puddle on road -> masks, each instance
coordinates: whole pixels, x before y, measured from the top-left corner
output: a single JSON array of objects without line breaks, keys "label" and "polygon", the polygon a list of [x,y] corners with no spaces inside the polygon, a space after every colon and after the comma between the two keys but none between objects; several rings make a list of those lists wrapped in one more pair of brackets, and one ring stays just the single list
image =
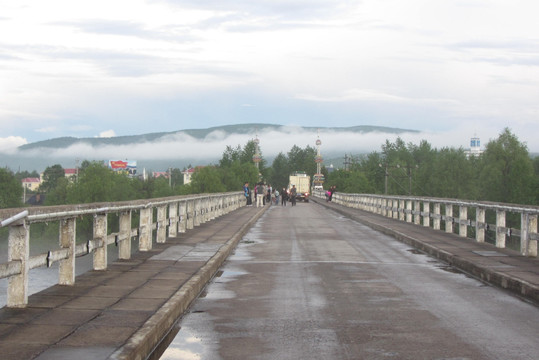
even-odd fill
[{"label": "puddle on road", "polygon": [[163,360],[196,360],[206,358],[206,354],[204,354],[208,349],[202,343],[202,339],[193,334],[187,327],[181,327],[168,347],[158,359]]},{"label": "puddle on road", "polygon": [[463,274],[463,272],[449,265],[440,265],[436,267],[447,272],[458,274]]}]

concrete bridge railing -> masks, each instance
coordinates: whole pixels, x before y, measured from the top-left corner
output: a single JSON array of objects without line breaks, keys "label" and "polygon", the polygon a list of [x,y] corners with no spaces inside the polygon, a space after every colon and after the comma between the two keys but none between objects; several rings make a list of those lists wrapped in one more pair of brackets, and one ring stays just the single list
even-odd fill
[{"label": "concrete bridge railing", "polygon": [[[131,255],[131,238],[138,238],[138,251],[151,251],[154,238],[157,243],[164,243],[168,237],[176,237],[180,233],[232,211],[245,205],[243,193],[235,193],[206,194],[110,203],[86,204],[67,206],[36,207],[21,211],[21,209],[6,209],[0,211],[0,227],[9,227],[8,262],[0,264],[0,278],[8,278],[7,307],[25,307],[28,303],[28,282],[30,270],[39,267],[50,267],[53,262],[59,262],[59,285],[73,285],[75,281],[75,257],[93,253],[93,270],[107,270],[107,253],[108,245],[117,244],[119,259],[129,259]],[[59,248],[39,255],[30,256],[30,224],[59,222]],[[93,236],[84,243],[77,245],[77,219],[88,215],[93,217]],[[117,232],[108,233],[107,218],[109,214],[116,214],[119,218],[119,228]],[[132,213],[139,211],[139,223],[137,228],[132,228]]]},{"label": "concrete bridge railing", "polygon": [[[456,232],[463,237],[468,237],[468,229],[473,229],[475,240],[479,242],[485,242],[487,230],[493,230],[495,235],[495,246],[499,248],[505,248],[507,238],[511,236],[520,237],[520,253],[524,256],[537,257],[538,223],[539,207],[532,206],[438,198],[396,196],[357,194],[335,193],[332,198],[333,202],[345,206],[375,213],[391,218],[451,233]],[[510,216],[520,218],[520,225],[512,227],[506,226],[508,214],[515,214]],[[316,190],[313,195],[320,198],[325,198],[325,192]],[[487,219],[487,214],[496,219],[495,224],[488,224]]]}]

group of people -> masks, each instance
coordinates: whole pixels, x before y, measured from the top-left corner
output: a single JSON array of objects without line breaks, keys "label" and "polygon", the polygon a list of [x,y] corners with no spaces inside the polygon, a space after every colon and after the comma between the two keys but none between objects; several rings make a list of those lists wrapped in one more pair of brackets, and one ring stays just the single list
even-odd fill
[{"label": "group of people", "polygon": [[[278,205],[280,200],[282,206],[286,206],[286,203],[290,200],[293,207],[296,203],[295,199],[296,193],[296,189],[294,184],[288,192],[285,187],[284,189],[283,187],[280,193],[277,189],[272,188],[271,184],[267,185],[262,182],[260,182],[254,186],[254,198],[256,202],[256,207],[260,207],[264,206],[268,203]],[[248,182],[245,182],[243,187],[244,195],[246,198],[246,206],[253,206],[253,200],[251,194],[251,190]]]}]

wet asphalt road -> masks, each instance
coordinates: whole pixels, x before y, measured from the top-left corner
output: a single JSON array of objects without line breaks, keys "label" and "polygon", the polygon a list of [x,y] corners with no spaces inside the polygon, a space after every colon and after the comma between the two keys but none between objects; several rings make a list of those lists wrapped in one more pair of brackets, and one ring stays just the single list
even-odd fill
[{"label": "wet asphalt road", "polygon": [[534,359],[539,358],[539,309],[504,292],[473,279],[389,237],[314,203],[300,203],[295,207],[272,206],[245,237],[234,253],[179,324],[180,329],[161,359]]}]

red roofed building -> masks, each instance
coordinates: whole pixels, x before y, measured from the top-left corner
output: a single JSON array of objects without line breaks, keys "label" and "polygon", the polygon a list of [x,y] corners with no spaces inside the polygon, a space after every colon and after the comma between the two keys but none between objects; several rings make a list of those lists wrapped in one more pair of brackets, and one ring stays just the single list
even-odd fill
[{"label": "red roofed building", "polygon": [[205,166],[198,166],[194,168],[190,168],[184,171],[182,171],[182,173],[184,177],[184,184],[188,184],[191,182],[193,174],[199,169],[203,168]]},{"label": "red roofed building", "polygon": [[41,183],[41,182],[40,178],[25,178],[21,180],[22,186],[28,190],[35,191],[38,189]]},{"label": "red roofed building", "polygon": [[169,178],[169,173],[165,171],[160,171],[162,172],[152,172],[153,179],[154,178],[163,177],[167,179]]},{"label": "red roofed building", "polygon": [[76,177],[78,173],[78,169],[74,168],[67,168],[63,170],[66,178],[70,179],[71,178],[76,178]]}]

